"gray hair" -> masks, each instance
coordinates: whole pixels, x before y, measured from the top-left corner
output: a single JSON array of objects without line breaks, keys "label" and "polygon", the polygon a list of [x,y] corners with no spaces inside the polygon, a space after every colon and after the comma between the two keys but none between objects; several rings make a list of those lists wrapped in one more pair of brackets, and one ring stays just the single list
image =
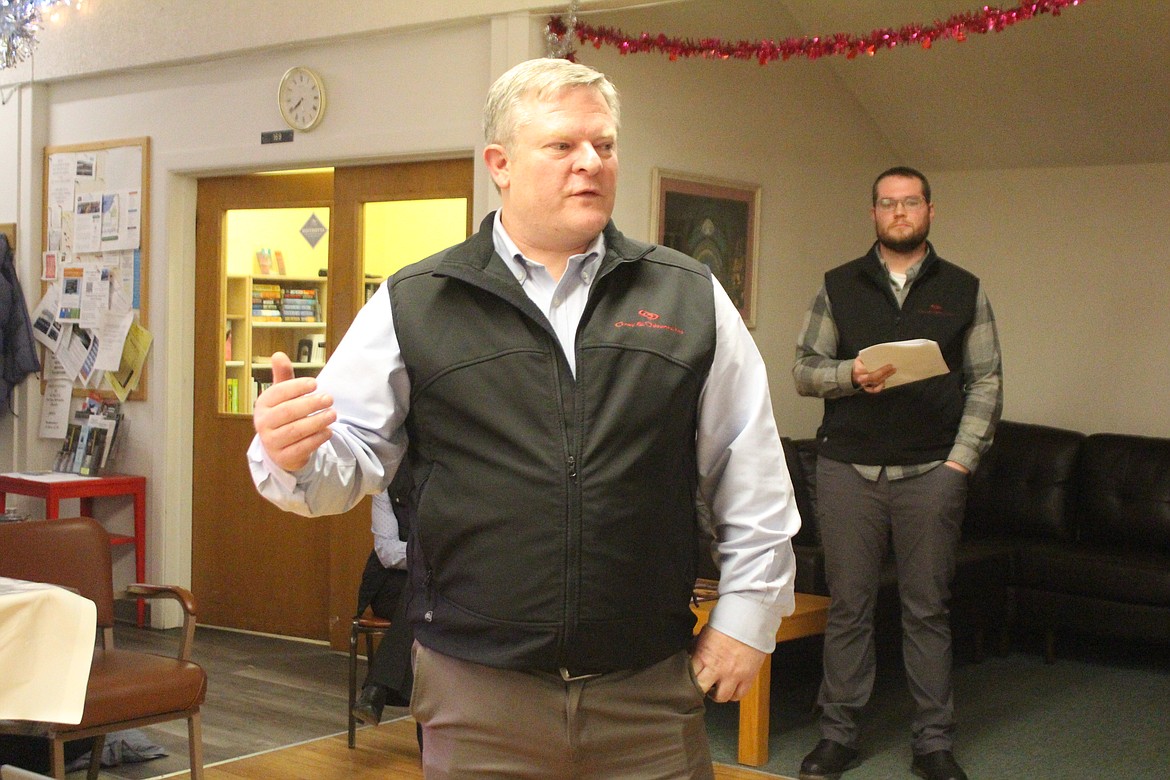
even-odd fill
[{"label": "gray hair", "polygon": [[524,99],[531,95],[540,100],[549,99],[568,89],[582,87],[596,89],[606,103],[617,127],[620,123],[620,100],[616,89],[604,74],[587,66],[556,58],[539,58],[520,63],[499,77],[489,90],[483,110],[483,125],[485,141],[489,144],[500,144],[506,146],[511,142],[522,121],[517,108]]}]

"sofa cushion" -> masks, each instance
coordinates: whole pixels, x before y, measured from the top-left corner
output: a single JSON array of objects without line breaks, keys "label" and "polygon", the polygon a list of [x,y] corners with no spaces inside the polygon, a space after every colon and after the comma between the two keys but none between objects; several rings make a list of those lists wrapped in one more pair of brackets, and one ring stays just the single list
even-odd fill
[{"label": "sofa cushion", "polygon": [[1130,548],[1043,543],[1021,547],[1016,559],[1016,581],[1019,586],[1036,590],[1092,597],[1106,601],[1166,607],[1170,605],[1170,554],[1157,550],[1141,550]]},{"label": "sofa cushion", "polygon": [[1156,549],[1170,554],[1170,439],[1116,434],[1092,434],[1085,441],[1078,469],[1080,509],[1076,518],[1081,542],[1087,544],[1130,547],[1142,550]]},{"label": "sofa cushion", "polygon": [[829,596],[825,567],[824,552],[821,546],[794,544],[793,548],[796,561],[796,570],[794,582],[794,588],[798,592]]},{"label": "sofa cushion", "polygon": [[1002,420],[998,425],[993,442],[970,482],[965,533],[974,538],[1003,537],[1072,541],[1075,536],[1075,524],[1071,513],[1078,453],[1085,436],[1079,432],[1046,426]]}]

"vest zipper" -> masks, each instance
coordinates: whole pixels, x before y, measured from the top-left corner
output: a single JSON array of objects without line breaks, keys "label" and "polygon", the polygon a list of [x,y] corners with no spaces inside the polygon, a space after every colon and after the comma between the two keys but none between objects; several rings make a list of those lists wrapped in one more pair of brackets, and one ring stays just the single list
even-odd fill
[{"label": "vest zipper", "polygon": [[424,615],[424,621],[428,623],[433,622],[434,604],[433,569],[428,564],[424,581],[424,588],[426,603],[426,609]]}]

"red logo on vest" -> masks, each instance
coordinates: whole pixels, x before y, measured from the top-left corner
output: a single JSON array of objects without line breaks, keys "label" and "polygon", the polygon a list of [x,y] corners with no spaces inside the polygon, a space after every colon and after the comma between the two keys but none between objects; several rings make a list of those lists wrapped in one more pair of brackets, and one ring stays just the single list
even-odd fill
[{"label": "red logo on vest", "polygon": [[926,308],[918,310],[918,313],[931,316],[935,316],[952,317],[957,315],[953,312],[947,311],[943,305],[938,303],[932,303]]},{"label": "red logo on vest", "polygon": [[664,330],[681,335],[685,332],[677,327],[657,322],[660,318],[659,314],[641,308],[638,313],[642,320],[630,322],[624,321],[618,321],[613,324],[618,328],[628,327],[641,328],[649,328],[659,330]]}]

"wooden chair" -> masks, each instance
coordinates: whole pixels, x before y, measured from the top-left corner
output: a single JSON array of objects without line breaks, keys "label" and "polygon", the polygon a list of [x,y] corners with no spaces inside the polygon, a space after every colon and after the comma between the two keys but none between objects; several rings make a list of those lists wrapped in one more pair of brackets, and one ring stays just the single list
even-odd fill
[{"label": "wooden chair", "polygon": [[348,697],[348,748],[356,748],[356,718],[352,715],[357,696],[357,663],[359,636],[365,636],[366,656],[367,660],[373,655],[374,647],[373,640],[374,636],[383,637],[389,629],[391,624],[389,620],[370,615],[354,617],[351,624],[349,644],[349,674]]},{"label": "wooden chair", "polygon": [[194,597],[182,587],[133,584],[123,595],[138,598],[168,597],[177,600],[185,612],[177,655],[173,657],[114,649],[114,597],[109,536],[101,524],[89,518],[52,519],[0,524],[0,576],[54,584],[72,589],[96,603],[98,635],[80,724],[32,723],[25,721],[0,721],[0,732],[39,736],[49,739],[51,775],[59,780],[65,779],[64,745],[67,741],[92,738],[91,760],[87,778],[97,780],[106,733],[184,718],[188,724],[191,780],[203,780],[203,770],[200,711],[207,690],[207,673],[189,658],[196,623]]}]

